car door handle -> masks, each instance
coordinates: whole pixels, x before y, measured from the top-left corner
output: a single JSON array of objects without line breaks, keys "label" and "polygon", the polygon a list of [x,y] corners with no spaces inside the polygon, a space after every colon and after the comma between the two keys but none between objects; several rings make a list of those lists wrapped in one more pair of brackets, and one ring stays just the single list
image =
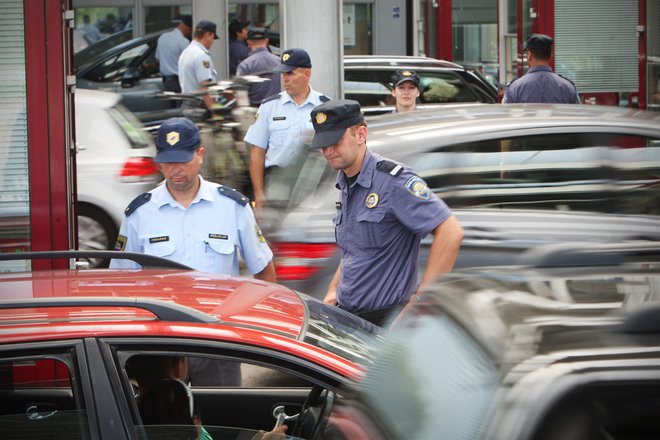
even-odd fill
[{"label": "car door handle", "polygon": [[40,412],[37,405],[32,405],[27,408],[26,413],[28,419],[33,421],[42,420],[49,417],[53,416],[58,410],[53,410],[49,412]]}]

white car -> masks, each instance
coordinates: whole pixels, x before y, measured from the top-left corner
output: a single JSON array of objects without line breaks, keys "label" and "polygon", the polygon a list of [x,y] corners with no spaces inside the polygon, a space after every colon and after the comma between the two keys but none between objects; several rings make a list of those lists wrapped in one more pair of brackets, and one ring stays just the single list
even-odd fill
[{"label": "white car", "polygon": [[[126,207],[136,196],[153,188],[162,178],[157,165],[154,161],[156,151],[153,141],[137,118],[120,103],[120,94],[89,90],[77,89],[75,96],[75,111],[77,162],[78,226],[79,250],[100,250],[111,249],[115,242],[119,227]],[[101,262],[93,262],[95,266]]]}]

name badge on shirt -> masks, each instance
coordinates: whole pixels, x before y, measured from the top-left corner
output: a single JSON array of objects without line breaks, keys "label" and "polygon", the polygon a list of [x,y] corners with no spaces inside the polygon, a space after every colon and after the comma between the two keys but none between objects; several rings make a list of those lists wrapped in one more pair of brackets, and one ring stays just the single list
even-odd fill
[{"label": "name badge on shirt", "polygon": [[273,116],[273,121],[281,121],[286,120],[286,116],[275,116],[274,118]]},{"label": "name badge on shirt", "polygon": [[226,240],[228,239],[228,236],[224,234],[217,234],[211,233],[207,236],[211,239],[215,239]]},{"label": "name badge on shirt", "polygon": [[169,241],[169,236],[161,236],[159,237],[155,237],[149,238],[149,243],[154,243],[165,242]]}]

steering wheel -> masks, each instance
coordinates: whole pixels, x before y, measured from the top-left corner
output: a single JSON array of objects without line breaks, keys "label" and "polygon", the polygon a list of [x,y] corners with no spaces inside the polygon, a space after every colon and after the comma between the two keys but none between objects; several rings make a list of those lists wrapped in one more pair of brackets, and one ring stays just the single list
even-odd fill
[{"label": "steering wheel", "polygon": [[319,385],[314,385],[307,397],[302,407],[295,424],[291,432],[291,436],[313,440],[323,432],[329,416],[331,412],[335,397],[335,392],[326,389]]}]

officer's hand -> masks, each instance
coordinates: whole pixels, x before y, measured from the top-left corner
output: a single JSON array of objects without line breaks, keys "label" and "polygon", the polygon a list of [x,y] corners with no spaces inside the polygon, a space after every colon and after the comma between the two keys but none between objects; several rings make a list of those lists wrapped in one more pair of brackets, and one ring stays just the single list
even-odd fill
[{"label": "officer's hand", "polygon": [[260,194],[255,194],[254,204],[253,209],[254,207],[255,215],[260,218],[263,208],[265,207],[266,201],[265,195],[262,193],[258,193]]},{"label": "officer's hand", "polygon": [[337,305],[336,290],[333,289],[328,291],[323,301],[325,303],[331,305]]}]

